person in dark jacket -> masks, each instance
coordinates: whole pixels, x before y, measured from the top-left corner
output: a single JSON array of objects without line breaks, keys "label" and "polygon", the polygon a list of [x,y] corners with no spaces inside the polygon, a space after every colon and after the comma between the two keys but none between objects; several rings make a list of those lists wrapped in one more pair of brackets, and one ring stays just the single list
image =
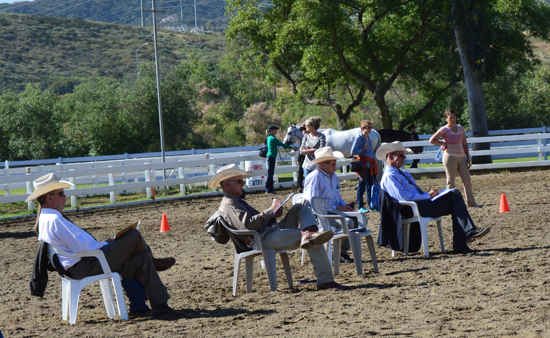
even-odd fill
[{"label": "person in dark jacket", "polygon": [[267,140],[266,143],[268,150],[266,157],[268,161],[268,171],[265,190],[265,193],[274,193],[274,174],[277,156],[278,152],[277,150],[278,146],[288,149],[292,149],[297,150],[297,148],[285,144],[280,141],[275,137],[279,129],[276,125],[270,125],[266,131]]},{"label": "person in dark jacket", "polygon": [[[411,141],[419,141],[419,136],[417,132],[416,131],[416,127],[413,123],[407,127],[411,135]],[[421,154],[423,150],[423,147],[419,146],[415,147],[412,147],[411,150],[412,150],[414,154]],[[420,159],[414,159],[410,166],[410,168],[417,168],[420,161]]]},{"label": "person in dark jacket", "polygon": [[470,216],[461,193],[456,189],[445,194],[435,200],[431,200],[439,194],[438,189],[432,189],[428,192],[424,192],[416,183],[413,177],[407,172],[401,170],[404,164],[406,158],[405,153],[410,154],[412,151],[403,147],[400,141],[389,143],[383,143],[377,151],[376,155],[377,159],[386,161],[386,167],[381,182],[381,189],[387,192],[390,196],[399,201],[415,201],[421,216],[428,217],[438,217],[451,214],[453,227],[453,245],[455,253],[470,253],[474,251],[466,245],[485,235],[490,231],[490,227],[482,228],[477,228]]}]

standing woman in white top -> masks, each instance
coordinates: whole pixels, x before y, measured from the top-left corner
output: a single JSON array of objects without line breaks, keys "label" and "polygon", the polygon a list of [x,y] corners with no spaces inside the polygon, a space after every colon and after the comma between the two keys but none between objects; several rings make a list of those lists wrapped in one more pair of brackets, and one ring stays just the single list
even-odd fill
[{"label": "standing woman in white top", "polygon": [[310,166],[309,163],[315,159],[315,151],[320,148],[326,147],[326,139],[325,135],[316,131],[320,128],[321,118],[317,116],[318,117],[311,117],[307,119],[305,125],[306,129],[306,133],[302,140],[300,150],[300,154],[305,155],[303,166],[304,174],[304,180],[307,176],[307,175],[316,169],[316,165]]},{"label": "standing woman in white top", "polygon": [[480,205],[476,204],[473,192],[469,169],[471,165],[469,151],[464,128],[456,123],[457,120],[455,110],[449,109],[444,113],[447,124],[441,128],[430,138],[429,143],[436,145],[440,145],[441,149],[445,150],[443,157],[443,162],[446,174],[446,185],[448,189],[455,188],[455,180],[457,171],[462,181],[466,195],[466,202],[469,207],[483,207]]}]

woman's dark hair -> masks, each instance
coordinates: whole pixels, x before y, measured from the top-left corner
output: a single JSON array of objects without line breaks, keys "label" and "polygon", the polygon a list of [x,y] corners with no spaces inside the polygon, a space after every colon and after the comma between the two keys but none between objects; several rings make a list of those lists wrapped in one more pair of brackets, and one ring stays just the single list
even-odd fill
[{"label": "woman's dark hair", "polygon": [[448,118],[451,114],[456,116],[456,113],[454,109],[450,108],[451,109],[447,109],[444,113],[445,118]]}]

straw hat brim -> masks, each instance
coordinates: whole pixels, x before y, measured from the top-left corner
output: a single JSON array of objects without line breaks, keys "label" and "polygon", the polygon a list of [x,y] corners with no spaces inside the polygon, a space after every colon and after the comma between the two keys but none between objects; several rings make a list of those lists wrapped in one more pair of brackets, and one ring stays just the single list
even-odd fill
[{"label": "straw hat brim", "polygon": [[75,185],[71,183],[66,181],[57,181],[59,182],[52,183],[45,186],[35,191],[29,195],[25,201],[26,202],[33,200],[49,192],[59,189],[73,186]]},{"label": "straw hat brim", "polygon": [[386,155],[389,153],[397,151],[402,151],[406,154],[413,154],[413,152],[410,148],[406,148],[398,141],[394,141],[396,142],[388,143],[383,143],[377,151],[376,154],[376,158],[381,161],[385,161],[386,159]]},{"label": "straw hat brim", "polygon": [[236,168],[232,168],[230,169],[224,170],[215,174],[211,179],[209,182],[208,186],[210,189],[214,189],[220,187],[220,182],[228,179],[233,177],[240,176],[243,178],[253,177],[251,176],[254,176],[250,174],[243,170]]},{"label": "straw hat brim", "polygon": [[309,163],[310,166],[315,165],[322,162],[327,161],[336,160],[341,159],[345,157],[344,154],[338,151],[333,151],[333,156],[324,156],[317,158],[310,162]]}]

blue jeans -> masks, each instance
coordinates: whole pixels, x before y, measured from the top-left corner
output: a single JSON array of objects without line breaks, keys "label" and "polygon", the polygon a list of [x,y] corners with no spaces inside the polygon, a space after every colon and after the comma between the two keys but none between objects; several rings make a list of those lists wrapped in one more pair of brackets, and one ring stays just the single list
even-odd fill
[{"label": "blue jeans", "polygon": [[129,307],[129,312],[134,312],[147,311],[151,309],[146,305],[144,290],[145,292],[145,287],[138,278],[132,278],[122,277],[121,283],[124,290],[130,302]]},{"label": "blue jeans", "polygon": [[274,186],[273,188],[274,180],[274,173],[276,162],[276,157],[269,157],[267,158],[268,162],[268,171],[265,189],[265,192],[270,192],[268,193],[274,192]]},{"label": "blue jeans", "polygon": [[366,188],[367,194],[367,209],[369,208],[370,204],[371,195],[371,191],[374,179],[374,177],[370,175],[370,168],[368,168],[367,167],[365,176],[363,177],[363,181],[360,183],[358,188],[357,189],[357,204],[359,209],[364,207],[365,206],[363,198],[363,196],[365,192],[365,188]]}]

